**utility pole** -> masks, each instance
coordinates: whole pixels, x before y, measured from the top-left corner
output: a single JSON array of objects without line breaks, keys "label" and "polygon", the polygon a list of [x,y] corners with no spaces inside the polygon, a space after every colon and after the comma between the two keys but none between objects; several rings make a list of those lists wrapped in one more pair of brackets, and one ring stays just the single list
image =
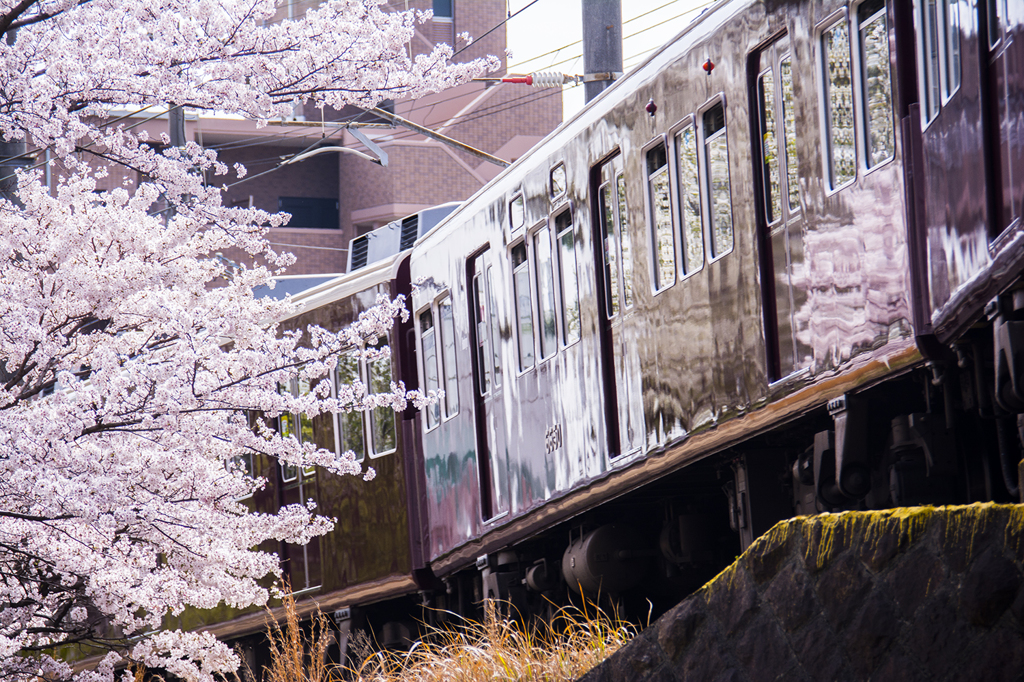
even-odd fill
[{"label": "utility pole", "polygon": [[[613,78],[623,72],[621,0],[582,0],[583,47],[585,100],[589,102],[613,83]],[[591,80],[586,77],[598,74],[608,74],[612,77]]]}]

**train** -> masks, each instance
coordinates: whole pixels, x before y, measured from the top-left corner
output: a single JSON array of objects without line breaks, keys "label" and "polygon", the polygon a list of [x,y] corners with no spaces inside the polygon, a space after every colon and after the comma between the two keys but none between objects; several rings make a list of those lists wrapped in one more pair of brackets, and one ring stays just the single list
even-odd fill
[{"label": "train", "polygon": [[[446,208],[441,222],[413,217],[386,229],[395,248],[360,257],[345,276],[327,279],[295,296],[306,308],[292,323],[338,329],[382,295],[405,297],[411,316],[391,330],[391,359],[372,363],[339,358],[336,381],[384,389],[393,381],[440,397],[427,408],[323,416],[281,415],[281,428],[340,452],[351,450],[378,474],[370,483],[287,469],[257,456],[251,467],[269,483],[251,502],[258,510],[312,497],[338,528],[306,547],[276,546],[299,601],[331,615],[337,628],[333,657],[341,661],[360,630],[382,647],[408,646],[424,623],[477,614],[487,600],[498,600],[519,615],[542,617],[573,599],[590,598],[638,621],[664,611],[712,577],[776,522],[796,515],[984,500],[1019,501],[1024,397],[1024,3],[1017,0],[720,0],[464,203]],[[239,616],[207,627],[257,657],[258,620]]]}]

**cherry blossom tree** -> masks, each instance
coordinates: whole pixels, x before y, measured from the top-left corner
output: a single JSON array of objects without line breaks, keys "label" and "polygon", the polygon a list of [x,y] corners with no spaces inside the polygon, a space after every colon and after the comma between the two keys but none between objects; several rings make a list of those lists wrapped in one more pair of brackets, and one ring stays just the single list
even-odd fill
[{"label": "cherry blossom tree", "polygon": [[[275,515],[252,514],[236,500],[262,485],[236,463],[240,455],[263,452],[295,466],[318,465],[338,474],[361,474],[357,462],[277,434],[250,414],[308,413],[406,405],[402,385],[385,395],[369,395],[358,385],[332,392],[327,377],[342,349],[372,349],[402,309],[401,301],[383,301],[343,333],[281,330],[276,322],[297,313],[292,302],[253,297],[253,287],[267,283],[291,258],[273,251],[263,238],[268,225],[280,225],[283,217],[223,206],[213,176],[231,177],[213,153],[192,143],[170,148],[169,139],[145,140],[111,113],[171,104],[237,114],[261,121],[289,114],[297,103],[374,105],[383,98],[410,97],[451,86],[496,65],[492,59],[454,66],[447,46],[411,59],[407,49],[417,17],[383,11],[382,0],[330,0],[300,19],[271,23],[275,0],[1,0],[0,10],[0,135],[6,144],[22,141],[33,150],[49,149],[63,175],[54,191],[44,185],[38,169],[18,172],[16,189],[0,205],[0,680],[54,679],[111,680],[127,658],[190,680],[207,680],[238,665],[233,653],[207,635],[159,630],[163,617],[188,607],[245,606],[266,602],[260,580],[278,570],[277,557],[251,549],[270,538],[303,543],[333,525],[306,506],[288,506]],[[74,673],[59,653],[75,642],[111,649],[97,670]],[[97,160],[130,168],[145,182],[97,193]],[[232,247],[249,252],[257,265],[231,271],[214,255]],[[277,386],[296,376],[310,380],[316,389],[304,396],[282,395]]]}]

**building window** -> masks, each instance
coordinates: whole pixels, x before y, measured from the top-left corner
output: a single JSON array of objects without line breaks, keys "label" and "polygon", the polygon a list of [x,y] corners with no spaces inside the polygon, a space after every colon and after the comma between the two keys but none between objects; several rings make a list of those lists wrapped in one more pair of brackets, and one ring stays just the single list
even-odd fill
[{"label": "building window", "polygon": [[827,167],[830,185],[833,190],[854,179],[856,172],[856,163],[852,72],[848,29],[845,21],[840,21],[824,32],[822,37],[825,95],[823,101],[825,108],[827,154]]},{"label": "building window", "polygon": [[733,231],[728,151],[724,110],[723,104],[719,102],[703,113],[702,117],[706,163],[706,182],[709,212],[708,221],[712,231],[712,258],[719,258],[733,249]]},{"label": "building window", "polygon": [[292,216],[286,226],[292,228],[339,229],[339,206],[338,199],[301,197],[287,197],[281,196],[278,201],[278,211],[287,212]]},{"label": "building window", "polygon": [[446,19],[451,20],[453,17],[453,0],[433,0],[433,15],[435,19]]},{"label": "building window", "polygon": [[663,290],[673,283],[675,276],[675,248],[672,223],[668,159],[664,142],[660,142],[646,152],[646,161],[648,193],[648,204],[651,232],[653,243],[655,286],[656,291]]},{"label": "building window", "polygon": [[533,367],[535,361],[533,321],[529,266],[525,242],[521,242],[511,248],[511,255],[513,271],[513,289],[515,301],[518,334],[519,352],[519,371],[525,371]]}]

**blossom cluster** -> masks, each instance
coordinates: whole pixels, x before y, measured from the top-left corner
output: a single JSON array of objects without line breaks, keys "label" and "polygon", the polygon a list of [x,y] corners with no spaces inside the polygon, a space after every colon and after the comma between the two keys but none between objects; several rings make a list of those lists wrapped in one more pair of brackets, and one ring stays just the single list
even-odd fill
[{"label": "blossom cluster", "polygon": [[[363,386],[330,391],[326,382],[341,350],[369,353],[403,309],[401,301],[383,301],[340,334],[317,329],[286,331],[277,323],[299,312],[291,302],[252,295],[291,261],[266,243],[265,232],[283,218],[256,210],[225,207],[207,177],[230,172],[208,149],[144,139],[110,120],[111,111],[177,105],[237,114],[261,121],[289,113],[296,103],[370,106],[385,98],[405,97],[449,87],[494,65],[488,60],[452,65],[448,46],[410,58],[415,15],[382,11],[383,0],[330,0],[299,19],[273,23],[275,0],[1,0],[0,16],[0,137],[50,151],[63,176],[52,192],[38,171],[19,172],[16,190],[0,201],[0,676],[10,681],[77,678],[84,682],[111,682],[125,658],[192,680],[208,680],[237,666],[236,656],[210,636],[159,630],[164,617],[189,607],[250,606],[268,599],[260,579],[279,570],[276,556],[252,549],[269,539],[301,543],[328,531],[333,523],[301,504],[271,515],[254,513],[237,501],[265,483],[234,464],[240,455],[263,454],[296,466],[318,465],[338,474],[362,473],[354,461],[251,424],[249,414],[319,414],[387,405],[402,409],[408,397],[400,383],[387,395],[367,395]],[[144,179],[138,185],[97,192],[94,160],[125,166]],[[98,667],[77,674],[57,653],[75,642],[112,650]],[[252,255],[256,265],[229,270],[216,253],[238,248]],[[297,375],[319,388],[299,397],[281,393],[277,387]]]}]

